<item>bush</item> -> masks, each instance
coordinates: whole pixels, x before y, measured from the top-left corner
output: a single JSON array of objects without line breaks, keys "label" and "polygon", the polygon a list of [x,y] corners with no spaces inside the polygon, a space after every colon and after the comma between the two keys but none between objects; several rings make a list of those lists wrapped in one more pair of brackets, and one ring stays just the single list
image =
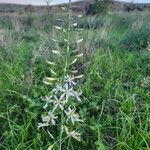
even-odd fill
[{"label": "bush", "polygon": [[37,42],[38,41],[40,37],[39,33],[33,30],[29,30],[27,33],[27,31],[22,33],[22,39],[26,41],[27,42]]},{"label": "bush", "polygon": [[95,14],[105,13],[106,12],[110,1],[108,0],[95,0],[93,4],[89,4],[85,9],[86,15],[97,15]]},{"label": "bush", "polygon": [[22,26],[23,26],[25,30],[27,30],[32,27],[35,19],[35,17],[30,14],[28,14],[20,18],[20,20],[22,24]]},{"label": "bush", "polygon": [[150,29],[147,25],[146,27],[142,27],[137,30],[131,30],[126,37],[122,40],[121,41],[120,43],[121,47],[127,50],[139,50],[146,49],[148,46],[148,44],[150,40]]},{"label": "bush", "polygon": [[10,29],[12,29],[12,25],[13,27],[12,23],[11,18],[10,16],[2,16],[0,19],[0,28],[4,28],[5,30],[5,28]]},{"label": "bush", "polygon": [[105,20],[100,16],[96,18],[96,19],[92,17],[88,18],[90,17],[81,18],[83,19],[78,20],[78,28],[91,29],[95,29],[103,27],[103,26],[105,22]]},{"label": "bush", "polygon": [[144,5],[136,4],[127,4],[125,5],[124,6],[124,11],[130,12],[131,11],[137,10],[138,11],[143,11],[145,7]]}]

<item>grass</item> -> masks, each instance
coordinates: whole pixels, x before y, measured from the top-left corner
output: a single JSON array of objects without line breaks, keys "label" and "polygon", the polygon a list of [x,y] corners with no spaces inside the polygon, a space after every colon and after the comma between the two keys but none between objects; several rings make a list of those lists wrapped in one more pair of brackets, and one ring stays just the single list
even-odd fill
[{"label": "grass", "polygon": [[[78,27],[85,29],[82,31],[75,31],[71,40],[81,37],[85,38],[83,44],[77,48],[84,52],[84,57],[78,65],[78,69],[85,74],[82,85],[83,93],[83,102],[80,114],[86,119],[80,130],[82,133],[82,142],[71,141],[72,150],[105,150],[109,149],[124,150],[150,150],[150,85],[142,86],[146,77],[150,76],[150,55],[149,42],[150,40],[148,36],[142,36],[138,34],[134,36],[137,30],[142,29],[142,35],[149,31],[147,29],[144,33],[145,26],[149,27],[149,12],[130,12],[132,13],[109,14],[97,17],[84,17],[78,21]],[[49,74],[49,66],[45,63],[46,59],[51,60],[55,59],[50,51],[56,47],[61,48],[64,44],[62,35],[53,30],[53,26],[63,24],[57,20],[59,17],[65,20],[65,16],[50,14],[52,15],[35,16],[29,15],[17,16],[12,19],[8,15],[0,17],[0,107],[0,149],[17,150],[25,150],[29,149],[42,150],[47,149],[52,143],[45,129],[37,130],[37,123],[40,122],[43,104],[40,97],[47,94],[49,89],[42,82],[43,77]],[[147,41],[147,45],[141,46],[140,42],[136,42],[134,47],[127,48],[130,43],[131,37],[140,39],[137,41]],[[61,40],[60,44],[53,44],[52,38]],[[71,48],[76,48],[72,42]],[[63,150],[67,145],[63,144]]]}]

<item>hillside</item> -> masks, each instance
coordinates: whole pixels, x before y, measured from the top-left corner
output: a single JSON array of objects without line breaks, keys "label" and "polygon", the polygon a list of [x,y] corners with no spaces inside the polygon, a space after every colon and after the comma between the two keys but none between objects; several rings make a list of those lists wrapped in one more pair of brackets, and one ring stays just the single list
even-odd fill
[{"label": "hillside", "polygon": [[[16,13],[31,12],[38,12],[40,13],[45,12],[49,11],[48,12],[52,11],[53,13],[53,10],[57,10],[62,5],[60,4],[61,5],[45,6],[41,6],[27,5],[11,4],[0,3],[0,13],[14,13],[18,12]],[[133,3],[121,2],[118,0],[114,1],[116,2],[112,2],[111,8],[113,8],[115,10],[121,11],[120,10],[126,11],[130,11],[134,10],[134,7],[136,10],[140,10],[140,11],[145,9],[150,8],[150,4],[142,4],[138,3],[140,4]],[[80,0],[79,2],[75,2],[73,3],[74,7],[75,8],[79,8],[74,10],[79,11],[81,11],[82,11],[82,13],[85,8],[86,5],[87,7],[90,2],[91,4],[91,0],[85,1]]]}]

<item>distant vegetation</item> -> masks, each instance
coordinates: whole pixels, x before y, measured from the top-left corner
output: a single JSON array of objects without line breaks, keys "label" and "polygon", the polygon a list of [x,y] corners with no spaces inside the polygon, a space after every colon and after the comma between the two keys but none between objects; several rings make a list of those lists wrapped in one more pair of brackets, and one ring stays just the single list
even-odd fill
[{"label": "distant vegetation", "polygon": [[[103,13],[99,15],[89,15],[81,17],[78,13],[73,13],[73,21],[74,30],[71,36],[70,48],[76,52],[77,50],[83,54],[83,58],[74,66],[74,69],[78,69],[80,74],[84,74],[84,78],[79,82],[82,90],[82,103],[77,107],[81,115],[85,120],[78,128],[81,134],[81,142],[74,140],[68,141],[69,144],[65,143],[62,149],[77,150],[150,150],[150,87],[150,11],[144,11],[140,12],[134,11],[132,12],[115,12]],[[60,64],[62,63],[58,57],[52,53],[52,50],[61,50],[65,48],[66,41],[64,35],[56,30],[53,26],[60,26],[67,30],[67,15],[59,8],[59,12],[51,13],[47,11],[44,13],[29,13],[15,14],[1,13],[0,18],[0,136],[0,149],[9,150],[45,150],[55,142],[50,137],[45,128],[38,130],[37,127],[39,122],[41,122],[41,115],[44,111],[44,104],[40,97],[50,94],[51,86],[47,86],[42,82],[44,77],[51,75],[51,67],[46,62],[46,60],[52,61],[54,60]],[[75,41],[79,40],[82,36],[83,40],[81,44],[76,44]],[[52,130],[52,134],[57,136],[59,130]],[[61,70],[64,66],[59,66],[57,71]],[[60,42],[55,41],[56,39]]]},{"label": "distant vegetation", "polygon": [[[81,12],[87,15],[94,15],[98,14],[105,13],[108,11],[115,11],[113,10],[122,11],[128,11],[126,12],[135,11],[140,11],[149,10],[150,8],[150,4],[138,4],[119,2],[115,2],[112,0],[94,0],[92,1],[89,0],[85,1],[77,2],[73,3],[73,8],[74,12]],[[6,12],[4,13],[18,13],[20,14],[25,12],[34,13],[43,13],[47,12],[52,13],[56,11],[60,11],[61,6],[41,6],[23,5],[18,5],[4,4],[0,4],[0,12],[2,13]]]}]

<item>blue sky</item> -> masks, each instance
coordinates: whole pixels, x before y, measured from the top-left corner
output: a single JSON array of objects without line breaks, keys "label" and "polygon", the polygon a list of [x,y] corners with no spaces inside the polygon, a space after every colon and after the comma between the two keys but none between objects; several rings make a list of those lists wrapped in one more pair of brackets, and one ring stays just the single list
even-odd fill
[{"label": "blue sky", "polygon": [[[38,5],[46,5],[46,0],[0,0],[0,3],[13,3],[20,4],[24,4],[29,5],[27,4]],[[143,3],[150,3],[150,0],[118,0],[116,1],[128,2]],[[64,3],[68,2],[70,0],[49,0],[50,5],[52,5]],[[71,0],[74,1],[79,1],[77,0]]]}]

